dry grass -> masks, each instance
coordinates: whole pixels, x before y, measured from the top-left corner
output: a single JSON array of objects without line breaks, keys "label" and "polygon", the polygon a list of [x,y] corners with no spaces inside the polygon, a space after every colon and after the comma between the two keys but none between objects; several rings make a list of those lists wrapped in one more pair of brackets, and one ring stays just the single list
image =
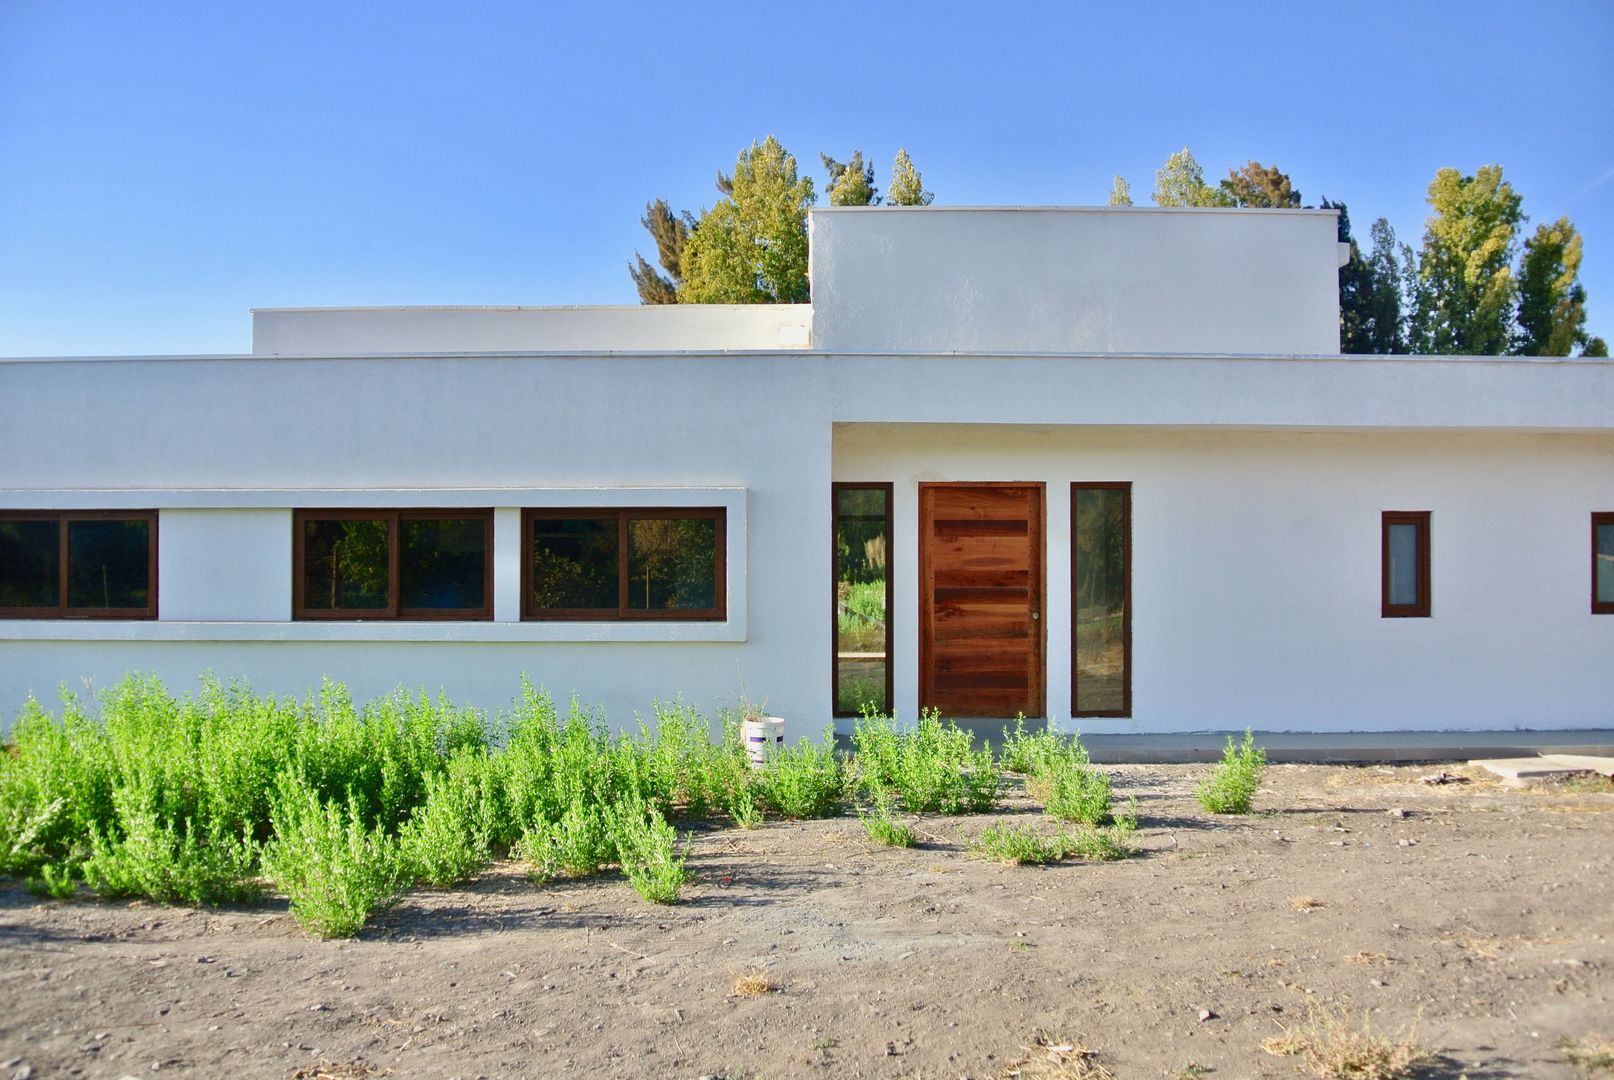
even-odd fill
[{"label": "dry grass", "polygon": [[1614,1041],[1597,1036],[1587,1036],[1577,1039],[1564,1038],[1558,1044],[1568,1061],[1589,1073],[1607,1073],[1614,1074]]},{"label": "dry grass", "polygon": [[1097,1061],[1095,1052],[1075,1040],[1061,1040],[1041,1031],[1035,1034],[1033,1043],[1024,1048],[1022,1055],[1009,1061],[998,1074],[999,1080],[1022,1078],[1029,1080],[1115,1080],[1114,1074]]},{"label": "dry grass", "polygon": [[732,988],[732,996],[750,997],[763,995],[776,991],[779,987],[765,971],[759,968],[735,976]]},{"label": "dry grass", "polygon": [[1325,906],[1322,900],[1309,896],[1293,896],[1289,898],[1289,905],[1294,909],[1301,912],[1310,911]]},{"label": "dry grass", "polygon": [[1279,1056],[1299,1056],[1304,1070],[1320,1080],[1395,1080],[1411,1076],[1415,1067],[1432,1059],[1432,1053],[1417,1043],[1411,1026],[1393,1035],[1374,1033],[1366,1016],[1358,1019],[1346,1005],[1332,1008],[1308,997],[1306,1024],[1289,1027],[1279,1024],[1283,1034],[1263,1040],[1261,1047],[1267,1053]]},{"label": "dry grass", "polygon": [[1359,951],[1343,958],[1345,963],[1360,965],[1375,965],[1389,963],[1389,958],[1385,953]]},{"label": "dry grass", "polygon": [[390,1067],[384,1072],[362,1062],[335,1063],[322,1058],[315,1066],[297,1070],[291,1074],[290,1080],[364,1080],[369,1077],[392,1074]]}]

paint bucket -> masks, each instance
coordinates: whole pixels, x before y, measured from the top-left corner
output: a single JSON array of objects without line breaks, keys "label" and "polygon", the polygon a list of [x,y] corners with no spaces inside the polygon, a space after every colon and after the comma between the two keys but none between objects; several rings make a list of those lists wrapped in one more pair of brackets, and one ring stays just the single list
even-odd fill
[{"label": "paint bucket", "polygon": [[780,717],[767,716],[757,720],[743,720],[741,727],[742,739],[752,768],[762,768],[770,751],[783,749],[785,741],[785,720]]}]

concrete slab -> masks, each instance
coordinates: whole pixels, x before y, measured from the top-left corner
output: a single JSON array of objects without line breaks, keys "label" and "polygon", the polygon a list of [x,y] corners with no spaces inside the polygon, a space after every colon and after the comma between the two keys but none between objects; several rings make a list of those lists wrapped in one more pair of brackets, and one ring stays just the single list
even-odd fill
[{"label": "concrete slab", "polygon": [[1530,783],[1588,772],[1595,772],[1606,776],[1614,774],[1614,757],[1560,754],[1544,754],[1534,757],[1528,757],[1470,760],[1469,765],[1488,770],[1510,785],[1523,786]]}]

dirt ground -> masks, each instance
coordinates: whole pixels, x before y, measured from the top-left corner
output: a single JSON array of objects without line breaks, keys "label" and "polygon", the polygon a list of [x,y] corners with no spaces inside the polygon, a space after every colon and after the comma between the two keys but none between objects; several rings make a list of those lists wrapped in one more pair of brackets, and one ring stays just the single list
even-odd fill
[{"label": "dirt ground", "polygon": [[[1557,1045],[1563,1037],[1614,1036],[1614,794],[1583,786],[1517,791],[1450,765],[1467,783],[1419,784],[1435,767],[1271,767],[1252,817],[1210,819],[1196,807],[1191,788],[1206,766],[1111,766],[1118,792],[1138,797],[1140,855],[1126,862],[1015,869],[968,858],[966,842],[993,820],[1043,820],[1023,797],[996,815],[918,820],[924,847],[896,851],[869,843],[855,818],[698,833],[692,845],[696,881],[674,908],[642,903],[619,877],[539,887],[505,864],[460,890],[416,892],[354,941],[309,940],[280,905],[248,910],[191,910],[136,903],[38,901],[14,882],[0,882],[0,1078],[169,1074],[211,1077],[998,1077],[1039,1035],[1089,1048],[1115,1077],[1299,1077],[1298,1058],[1265,1055],[1260,1042],[1306,1020],[1306,998],[1354,1008],[1381,1032],[1416,1024],[1416,1039],[1439,1054],[1426,1076],[1579,1077]],[[737,996],[736,979],[759,972],[774,990]]]}]

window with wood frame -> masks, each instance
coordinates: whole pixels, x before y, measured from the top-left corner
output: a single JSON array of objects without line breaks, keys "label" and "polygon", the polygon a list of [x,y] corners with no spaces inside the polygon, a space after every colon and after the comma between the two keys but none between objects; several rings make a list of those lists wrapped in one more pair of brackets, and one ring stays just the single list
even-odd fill
[{"label": "window with wood frame", "polygon": [[719,508],[625,508],[527,509],[523,515],[522,562],[522,618],[530,620],[720,620],[726,618],[726,510]]},{"label": "window with wood frame", "polygon": [[156,510],[118,511],[0,511],[0,618],[102,618],[151,619],[157,617],[157,514]]},{"label": "window with wood frame", "polygon": [[891,623],[892,581],[890,558],[893,484],[837,482],[832,484],[833,542],[833,714],[837,717],[861,716],[866,709],[889,715],[892,705]]},{"label": "window with wood frame", "polygon": [[294,511],[294,616],[299,619],[487,620],[492,618],[493,515],[491,509],[332,509]]},{"label": "window with wood frame", "polygon": [[1072,717],[1129,717],[1131,713],[1131,555],[1130,482],[1072,483]]},{"label": "window with wood frame", "polygon": [[1425,511],[1384,511],[1382,515],[1381,538],[1381,597],[1382,617],[1429,617],[1431,612],[1430,531],[1431,512]]},{"label": "window with wood frame", "polygon": [[1592,547],[1591,610],[1593,614],[1614,614],[1614,512],[1595,512],[1591,515]]}]

